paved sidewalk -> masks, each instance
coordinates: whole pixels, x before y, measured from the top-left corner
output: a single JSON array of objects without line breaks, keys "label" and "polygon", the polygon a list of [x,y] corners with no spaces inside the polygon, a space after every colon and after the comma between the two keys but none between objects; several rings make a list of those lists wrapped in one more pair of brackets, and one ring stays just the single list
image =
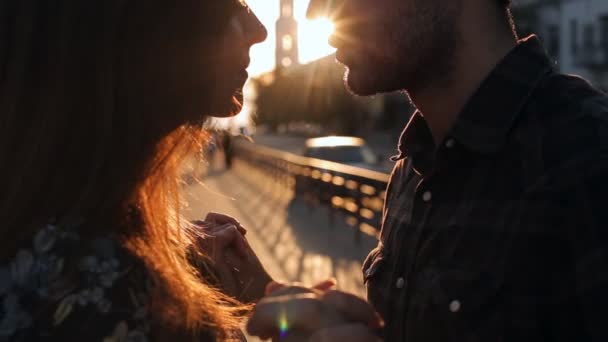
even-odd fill
[{"label": "paved sidewalk", "polygon": [[229,171],[211,170],[203,179],[202,184],[194,183],[183,188],[190,206],[184,211],[188,219],[202,218],[210,211],[225,213],[236,217],[248,230],[247,238],[270,274],[277,280],[299,281],[309,286],[330,277],[335,277],[341,290],[364,296],[365,292],[362,282],[361,265],[366,255],[376,244],[375,238],[364,234],[359,243],[355,242],[353,229],[338,219],[332,227],[329,222],[328,210],[321,208],[309,208],[307,204],[299,200],[292,200],[292,193],[281,184],[235,160],[233,169]]}]

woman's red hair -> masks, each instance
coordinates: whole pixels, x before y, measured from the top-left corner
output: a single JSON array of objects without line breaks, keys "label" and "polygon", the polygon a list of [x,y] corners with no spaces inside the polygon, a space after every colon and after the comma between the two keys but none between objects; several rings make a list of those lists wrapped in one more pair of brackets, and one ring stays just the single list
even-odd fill
[{"label": "woman's red hair", "polygon": [[[119,73],[122,53],[128,48],[121,39],[127,18],[125,8],[137,1],[123,0],[1,0],[0,5],[0,190],[0,254],[5,259],[14,254],[20,242],[28,239],[50,218],[67,219],[80,216],[87,219],[86,233],[112,234],[143,261],[152,272],[157,291],[154,301],[165,334],[186,330],[192,338],[202,331],[213,331],[218,339],[228,339],[232,330],[237,327],[239,309],[234,301],[201,281],[187,260],[186,251],[193,238],[180,218],[180,183],[178,172],[181,160],[204,143],[205,137],[200,128],[176,123],[162,132],[154,127],[154,115],[124,105],[126,100],[121,92],[121,83],[129,76]],[[220,27],[228,21],[229,1],[209,1],[209,27]],[[138,208],[138,220],[127,220],[128,208]],[[170,5],[172,1],[145,1],[145,6]]]}]

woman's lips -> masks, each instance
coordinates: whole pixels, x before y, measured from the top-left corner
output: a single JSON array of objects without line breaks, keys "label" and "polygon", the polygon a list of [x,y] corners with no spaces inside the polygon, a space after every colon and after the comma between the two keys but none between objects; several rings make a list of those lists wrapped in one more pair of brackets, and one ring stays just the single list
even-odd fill
[{"label": "woman's lips", "polygon": [[246,69],[243,69],[239,71],[236,76],[235,79],[239,87],[243,86],[249,77],[248,73]]},{"label": "woman's lips", "polygon": [[250,64],[250,60],[249,53],[247,53],[241,60],[241,61],[237,78],[241,84],[245,83],[249,77],[247,70]]}]

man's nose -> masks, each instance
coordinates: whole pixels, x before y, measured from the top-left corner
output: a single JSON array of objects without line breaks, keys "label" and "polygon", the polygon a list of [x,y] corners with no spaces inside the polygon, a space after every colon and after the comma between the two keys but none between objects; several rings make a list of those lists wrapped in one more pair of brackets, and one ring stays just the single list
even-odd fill
[{"label": "man's nose", "polygon": [[314,19],[320,17],[334,18],[338,16],[338,10],[342,7],[345,0],[311,0],[308,7],[306,15],[308,19]]}]

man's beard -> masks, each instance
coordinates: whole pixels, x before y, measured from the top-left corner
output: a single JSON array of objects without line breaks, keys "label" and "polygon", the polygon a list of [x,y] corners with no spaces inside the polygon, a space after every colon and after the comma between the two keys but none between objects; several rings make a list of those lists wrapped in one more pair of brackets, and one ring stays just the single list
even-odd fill
[{"label": "man's beard", "polygon": [[391,19],[395,30],[385,33],[386,37],[383,42],[384,53],[368,53],[370,57],[366,63],[348,68],[345,75],[345,83],[347,87],[353,94],[363,96],[402,90],[414,93],[433,84],[440,84],[449,81],[457,51],[457,46],[461,39],[457,29],[458,5],[453,6],[440,4],[433,0],[421,0],[427,3],[417,6],[421,9],[408,24],[402,24],[401,16],[397,16]]}]

